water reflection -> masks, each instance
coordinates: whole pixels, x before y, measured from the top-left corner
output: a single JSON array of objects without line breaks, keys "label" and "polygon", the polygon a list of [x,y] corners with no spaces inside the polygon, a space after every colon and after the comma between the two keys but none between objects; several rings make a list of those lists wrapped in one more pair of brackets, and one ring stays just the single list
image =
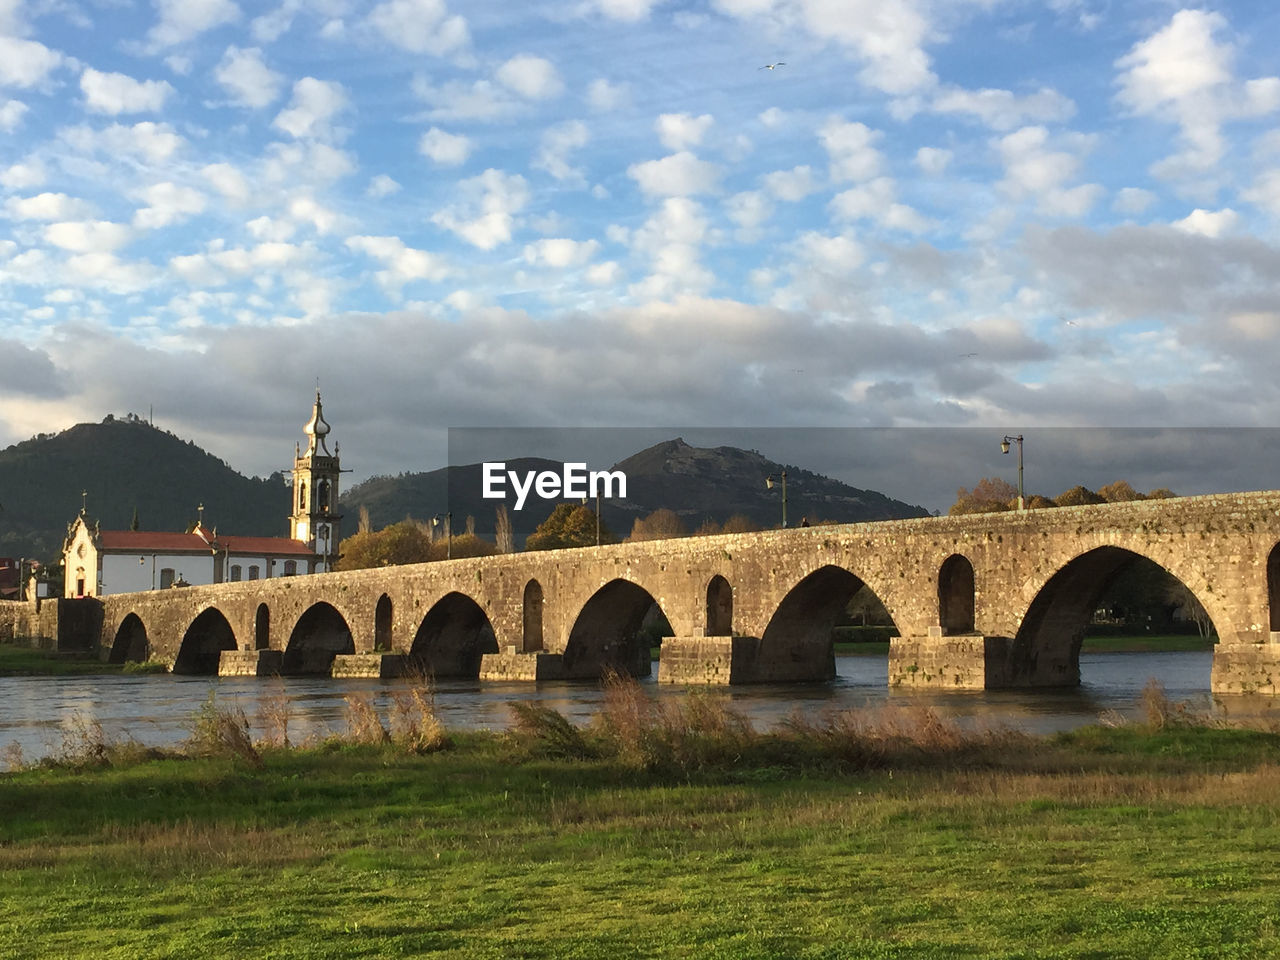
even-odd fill
[{"label": "water reflection", "polygon": [[[1030,732],[1049,732],[1092,723],[1107,709],[1137,717],[1139,694],[1149,678],[1159,679],[1170,697],[1237,716],[1262,716],[1280,721],[1280,705],[1270,698],[1209,698],[1211,652],[1097,653],[1081,655],[1082,686],[1078,689],[968,692],[894,691],[887,688],[887,660],[883,657],[837,657],[837,679],[829,684],[784,684],[734,688],[721,691],[761,729],[772,727],[797,710],[811,716],[830,710],[889,704],[927,704],[962,722],[1012,726]],[[0,678],[0,747],[16,741],[29,760],[57,752],[64,724],[81,714],[97,718],[109,739],[131,738],[151,747],[177,744],[189,734],[191,718],[212,690],[222,705],[238,705],[252,721],[266,699],[283,689],[290,701],[290,737],[295,743],[345,729],[345,695],[358,691],[370,694],[385,718],[399,681],[315,678],[264,679],[118,675],[114,676]],[[447,729],[506,729],[511,701],[537,701],[581,723],[597,711],[603,694],[593,683],[553,683],[537,684],[445,680],[436,687],[436,707]],[[643,685],[658,698],[682,696],[684,688],[660,687],[650,678]]]}]

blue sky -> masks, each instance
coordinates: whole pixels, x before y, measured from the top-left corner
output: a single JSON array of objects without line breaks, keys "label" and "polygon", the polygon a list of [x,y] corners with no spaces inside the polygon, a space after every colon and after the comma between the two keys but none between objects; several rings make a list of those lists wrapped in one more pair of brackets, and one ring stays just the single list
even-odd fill
[{"label": "blue sky", "polygon": [[1280,318],[1280,8],[1250,1],[1191,8],[1156,0],[775,0],[496,2],[297,0],[262,5],[223,0],[0,0],[0,444],[131,410],[205,446],[248,474],[286,466],[317,380],[354,477],[439,466],[447,426],[983,426],[999,431],[1057,426],[1273,426],[1280,415],[1275,372]]}]

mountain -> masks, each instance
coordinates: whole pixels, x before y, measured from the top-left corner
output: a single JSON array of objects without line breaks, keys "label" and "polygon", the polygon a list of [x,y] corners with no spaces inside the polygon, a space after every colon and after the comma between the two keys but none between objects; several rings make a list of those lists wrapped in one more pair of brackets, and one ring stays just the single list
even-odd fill
[{"label": "mountain", "polygon": [[[692,531],[708,520],[720,523],[739,513],[765,529],[780,524],[782,508],[780,482],[769,490],[764,478],[787,472],[788,524],[799,525],[802,520],[852,522],[925,516],[928,511],[873,491],[863,490],[795,466],[772,462],[759,453],[731,447],[695,448],[678,438],[652,446],[614,465],[628,476],[627,498],[602,502],[601,513],[606,526],[621,538],[629,534],[634,520],[662,507],[674,510]],[[410,516],[421,519],[452,511],[455,531],[461,531],[468,515],[475,517],[477,533],[492,536],[497,501],[482,499],[482,465],[472,464],[428,472],[370,479],[347,490],[342,499],[346,529],[350,531],[361,506],[367,508],[375,530]],[[530,497],[523,510],[515,512],[513,498],[508,497],[508,509],[518,544],[548,516],[556,503]],[[552,460],[524,459],[507,462],[507,470],[561,472],[562,464]]]},{"label": "mountain", "polygon": [[31,557],[53,562],[60,554],[67,526],[81,509],[83,491],[88,516],[106,529],[129,529],[136,508],[141,530],[181,530],[197,520],[197,506],[203,502],[205,523],[224,532],[253,536],[287,536],[290,495],[281,473],[265,479],[244,477],[215,456],[137,417],[117,418],[109,415],[101,424],[82,423],[56,434],[45,434],[0,450],[0,556]]}]

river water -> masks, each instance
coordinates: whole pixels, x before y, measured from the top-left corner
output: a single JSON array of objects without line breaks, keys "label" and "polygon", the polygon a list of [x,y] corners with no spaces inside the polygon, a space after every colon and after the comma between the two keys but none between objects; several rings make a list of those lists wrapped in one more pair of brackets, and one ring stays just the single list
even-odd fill
[{"label": "river water", "polygon": [[[1209,697],[1211,652],[1089,653],[1081,655],[1082,685],[1076,689],[955,692],[889,690],[887,686],[887,657],[837,656],[837,679],[829,683],[764,685],[718,689],[761,730],[772,727],[798,709],[811,717],[826,711],[897,704],[928,705],[961,723],[1011,727],[1034,733],[1046,733],[1096,722],[1102,713],[1113,710],[1133,719],[1140,716],[1139,696],[1148,679],[1158,679],[1171,699],[1238,717],[1261,717],[1280,724],[1280,701],[1274,698]],[[241,707],[252,722],[264,699],[285,690],[289,699],[289,735],[293,743],[346,730],[344,697],[354,692],[371,693],[385,720],[392,692],[405,681],[301,677],[282,679],[187,677],[161,674],[0,678],[0,749],[16,742],[27,761],[58,753],[66,731],[86,716],[98,720],[108,741],[132,739],[148,746],[174,746],[189,736],[192,718],[213,690],[218,705]],[[580,723],[594,714],[603,696],[597,683],[507,683],[441,680],[434,691],[437,711],[447,729],[506,729],[510,718],[509,703],[533,699]],[[641,684],[659,698],[683,696],[686,688],[657,685],[651,677]]]}]

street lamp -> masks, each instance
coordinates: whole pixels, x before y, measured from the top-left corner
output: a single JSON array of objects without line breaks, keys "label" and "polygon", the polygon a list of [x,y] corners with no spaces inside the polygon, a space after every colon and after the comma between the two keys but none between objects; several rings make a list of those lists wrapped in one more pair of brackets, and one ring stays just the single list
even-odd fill
[{"label": "street lamp", "polygon": [[1016,508],[1020,511],[1025,510],[1023,466],[1023,435],[1012,436],[1004,435],[1001,444],[1002,454],[1009,454],[1011,443],[1016,443],[1018,448],[1018,482],[1017,487],[1018,495]]},{"label": "street lamp", "polygon": [[[782,499],[782,527],[787,528],[787,504],[786,473],[784,469],[780,474],[780,479]],[[766,487],[772,490],[776,481],[774,476],[772,474],[766,478]]]},{"label": "street lamp", "polygon": [[[446,559],[451,559],[451,542],[452,538],[451,519],[452,515],[450,511],[443,515],[447,540],[446,549]],[[433,527],[439,526],[441,522],[441,515],[436,515],[432,517],[432,523]]]}]

